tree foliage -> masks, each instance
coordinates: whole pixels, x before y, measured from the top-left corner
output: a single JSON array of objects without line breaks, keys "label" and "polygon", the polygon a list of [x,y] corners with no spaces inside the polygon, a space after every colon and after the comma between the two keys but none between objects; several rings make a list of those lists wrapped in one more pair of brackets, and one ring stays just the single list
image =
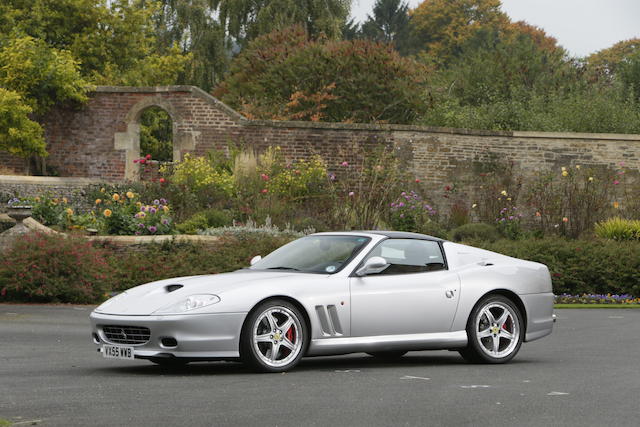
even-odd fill
[{"label": "tree foliage", "polygon": [[69,52],[50,47],[43,41],[29,36],[10,39],[0,50],[0,86],[18,93],[37,115],[41,115],[57,102],[76,102],[80,103],[86,101],[86,92],[89,87],[88,83],[80,76],[78,63]]},{"label": "tree foliage", "polygon": [[323,34],[331,38],[336,38],[340,36],[342,28],[349,14],[351,1],[347,0],[212,0],[212,5],[219,11],[219,18],[226,32],[242,44],[259,36],[294,25],[301,25],[309,34],[316,36]]},{"label": "tree foliage", "polygon": [[409,39],[409,25],[408,4],[403,0],[377,0],[373,7],[373,15],[368,15],[362,26],[361,32],[363,37],[371,40],[393,44],[399,51],[404,52],[408,49]]},{"label": "tree foliage", "polygon": [[45,155],[45,145],[43,137],[43,131],[39,124],[29,119],[29,115],[33,110],[25,104],[18,93],[4,89],[0,87],[0,150],[5,151],[17,156],[26,157],[33,154]]},{"label": "tree foliage", "polygon": [[417,44],[435,59],[437,63],[444,64],[458,53],[459,48],[480,29],[488,27],[501,28],[508,24],[509,19],[500,9],[501,4],[500,0],[425,0],[410,12],[413,35]]},{"label": "tree foliage", "polygon": [[621,65],[625,64],[635,54],[640,52],[640,38],[634,38],[625,41],[621,41],[608,48],[599,51],[591,55],[587,59],[587,66],[590,72],[595,78],[600,79],[612,78],[616,73]]},{"label": "tree foliage", "polygon": [[424,105],[421,101],[420,92],[428,72],[425,67],[410,59],[403,58],[389,45],[362,40],[348,41],[333,41],[322,38],[314,39],[299,25],[255,39],[234,61],[227,78],[215,91],[216,96],[251,117],[302,120],[409,123],[424,112]]}]

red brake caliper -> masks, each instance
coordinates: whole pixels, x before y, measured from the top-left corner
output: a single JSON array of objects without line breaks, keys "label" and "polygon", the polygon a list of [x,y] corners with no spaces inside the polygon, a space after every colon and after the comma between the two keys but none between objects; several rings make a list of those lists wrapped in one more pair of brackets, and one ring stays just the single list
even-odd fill
[{"label": "red brake caliper", "polygon": [[292,343],[294,342],[294,330],[293,326],[291,326],[288,331],[286,331],[285,335],[288,340]]}]

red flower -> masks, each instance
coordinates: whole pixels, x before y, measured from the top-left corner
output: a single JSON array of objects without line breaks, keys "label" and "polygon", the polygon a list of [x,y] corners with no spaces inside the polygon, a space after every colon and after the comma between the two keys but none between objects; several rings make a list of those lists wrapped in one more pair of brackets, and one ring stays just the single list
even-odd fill
[{"label": "red flower", "polygon": [[146,160],[143,158],[139,160],[139,163],[144,164],[146,163]]},{"label": "red flower", "polygon": [[268,193],[268,189],[264,188],[266,189],[262,189],[261,192],[263,194],[264,194]]},{"label": "red flower", "polygon": [[147,154],[145,157],[146,160],[151,160],[152,158],[151,154]]},{"label": "red flower", "polygon": [[415,181],[415,183],[420,183],[421,182],[420,179],[416,178]]},{"label": "red flower", "polygon": [[166,182],[165,178],[160,178],[159,181],[161,183],[165,183]]},{"label": "red flower", "polygon": [[134,158],[133,163],[138,163],[139,161],[139,159],[135,159]]},{"label": "red flower", "polygon": [[448,185],[444,187],[445,192],[446,191],[450,191],[451,190],[451,186]]}]

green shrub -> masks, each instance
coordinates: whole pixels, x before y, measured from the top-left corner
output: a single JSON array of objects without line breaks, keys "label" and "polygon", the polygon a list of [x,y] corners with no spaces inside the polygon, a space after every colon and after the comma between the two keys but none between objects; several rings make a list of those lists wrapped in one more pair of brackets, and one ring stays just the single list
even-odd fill
[{"label": "green shrub", "polygon": [[223,227],[231,224],[233,219],[231,214],[228,210],[210,209],[204,211],[198,212],[182,223],[177,225],[176,228],[180,234],[197,234],[197,232],[205,229]]},{"label": "green shrub", "polygon": [[16,225],[16,222],[8,216],[0,214],[0,233],[1,233],[11,228]]},{"label": "green shrub", "polygon": [[91,243],[81,238],[63,237],[57,235],[29,234],[17,241],[15,245],[6,252],[0,264],[0,300],[43,302],[93,303],[103,300],[107,288],[109,273],[107,260],[108,252],[103,249],[93,247]]},{"label": "green shrub", "polygon": [[640,295],[640,242],[632,241],[590,240],[567,240],[560,238],[546,238],[515,241],[507,240],[500,240],[479,245],[483,248],[515,257],[542,263],[548,266],[552,277],[554,293],[559,294],[621,294]]},{"label": "green shrub", "polygon": [[210,245],[167,243],[159,245],[148,245],[141,251],[115,255],[110,258],[113,274],[110,284],[110,291],[121,291],[148,282],[175,277],[219,273],[232,271],[249,266],[249,261],[256,255],[265,255],[294,239],[286,236],[267,237],[258,233],[246,233],[240,238],[229,235],[223,235],[215,245]]},{"label": "green shrub", "polygon": [[640,240],[640,220],[629,220],[618,218],[611,218],[605,221],[597,223],[595,227],[595,233],[598,237],[620,241],[625,240]]},{"label": "green shrub", "polygon": [[483,223],[467,223],[452,230],[451,235],[452,239],[457,242],[466,241],[476,241],[476,240],[492,242],[496,241],[501,236],[495,226]]}]

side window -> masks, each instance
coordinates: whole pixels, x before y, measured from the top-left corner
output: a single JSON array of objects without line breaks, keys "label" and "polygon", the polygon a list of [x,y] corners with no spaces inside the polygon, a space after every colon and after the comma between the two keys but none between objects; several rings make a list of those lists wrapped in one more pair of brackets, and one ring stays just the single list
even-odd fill
[{"label": "side window", "polygon": [[383,257],[391,265],[377,275],[385,275],[402,274],[433,271],[445,269],[445,264],[439,244],[434,241],[411,239],[387,239],[374,248],[367,256],[364,261],[375,256]]}]

